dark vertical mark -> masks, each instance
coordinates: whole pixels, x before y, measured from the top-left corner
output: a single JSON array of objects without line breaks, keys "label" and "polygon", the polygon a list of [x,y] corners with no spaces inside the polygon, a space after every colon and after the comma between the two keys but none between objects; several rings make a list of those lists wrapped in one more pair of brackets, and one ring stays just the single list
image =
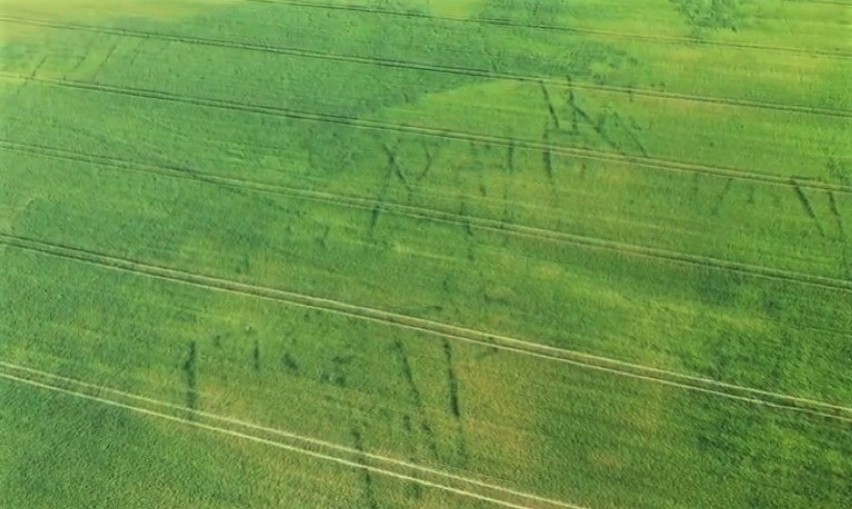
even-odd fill
[{"label": "dark vertical mark", "polygon": [[612,116],[616,121],[621,128],[625,131],[632,142],[638,148],[640,152],[643,156],[648,157],[648,154],[644,146],[639,139],[635,134],[631,128],[623,121],[618,113],[613,113]]},{"label": "dark vertical mark", "polygon": [[806,195],[795,179],[791,177],[790,181],[793,187],[797,197],[807,215],[814,223],[821,237],[825,237],[825,233]]},{"label": "dark vertical mark", "polygon": [[[544,168],[549,181],[552,186],[555,186],[553,158],[552,151],[548,148],[543,150],[542,156]],[[546,129],[543,135],[543,141],[545,146],[549,147],[551,141],[549,129]]]},{"label": "dark vertical mark", "polygon": [[448,367],[448,377],[450,397],[450,408],[451,412],[456,418],[460,418],[461,416],[459,400],[459,386],[453,365],[452,348],[448,340],[444,338],[443,343],[443,347]]},{"label": "dark vertical mark", "polygon": [[45,55],[33,69],[29,77],[30,80],[36,78],[37,74],[46,62],[49,56]]},{"label": "dark vertical mark", "polygon": [[198,362],[198,347],[196,341],[192,340],[189,345],[188,357],[182,367],[185,374],[186,382],[186,407],[190,410],[197,410],[198,406],[197,376]]},{"label": "dark vertical mark", "polygon": [[462,200],[458,215],[463,220],[462,224],[463,230],[467,240],[468,250],[468,261],[475,261],[475,247],[476,243],[475,234],[470,219],[470,215],[467,210],[467,202]]},{"label": "dark vertical mark", "polygon": [[255,371],[260,371],[260,353],[259,342],[256,338],[254,345],[253,354],[253,366]]},{"label": "dark vertical mark", "polygon": [[128,66],[133,66],[141,53],[144,41],[140,39],[134,49],[128,61]]},{"label": "dark vertical mark", "polygon": [[398,354],[401,363],[403,376],[409,388],[414,403],[418,408],[422,408],[422,400],[421,395],[413,379],[413,372],[407,355],[401,340],[397,339],[394,345]]},{"label": "dark vertical mark", "polygon": [[509,146],[507,149],[507,170],[509,174],[513,174],[515,169],[515,152],[516,148],[515,145],[516,141],[513,137]]},{"label": "dark vertical mark", "polygon": [[426,159],[426,162],[423,169],[416,178],[416,182],[419,183],[427,177],[433,165],[434,161],[434,156],[428,145],[424,142],[423,147]]},{"label": "dark vertical mark", "polygon": [[757,187],[755,184],[751,184],[749,194],[747,200],[747,204],[750,205],[754,205],[756,196]]},{"label": "dark vertical mark", "polygon": [[297,374],[299,373],[299,366],[296,360],[289,352],[285,352],[282,358],[282,363],[283,367],[292,373]]},{"label": "dark vertical mark", "polygon": [[108,51],[106,56],[103,60],[99,65],[93,74],[92,81],[97,81],[98,76],[109,62],[109,61],[113,55],[119,44],[119,42],[117,42],[112,45]]},{"label": "dark vertical mark", "polygon": [[571,76],[567,76],[568,89],[567,104],[571,108],[572,114],[572,132],[575,134],[579,134],[579,128],[578,109],[575,102],[575,97],[572,80]]},{"label": "dark vertical mark", "polygon": [[[413,378],[413,371],[403,344],[400,340],[397,340],[394,345],[401,364],[403,376],[408,386],[413,402],[417,409],[421,419],[421,430],[427,438],[426,442],[427,446],[435,457],[438,458],[438,452],[437,445],[433,430],[426,419],[425,410],[423,403],[421,394]],[[410,433],[413,429],[410,417],[406,415],[404,418],[403,425]]]},{"label": "dark vertical mark", "polygon": [[396,154],[394,152],[386,143],[382,145],[388,156],[388,162],[394,173],[410,194],[413,192],[411,187]]},{"label": "dark vertical mark", "polygon": [[726,196],[729,192],[733,182],[733,178],[728,178],[723,189],[719,196],[713,209],[713,215],[718,216],[721,210],[722,204]]},{"label": "dark vertical mark", "polygon": [[328,248],[327,241],[330,234],[331,226],[326,225],[324,229],[323,234],[316,240],[321,248],[326,249]]},{"label": "dark vertical mark", "polygon": [[560,120],[558,116],[553,102],[548,89],[543,80],[539,81],[548,109],[548,110],[554,125],[557,130],[561,128]]},{"label": "dark vertical mark", "polygon": [[366,507],[370,509],[380,509],[375,495],[375,489],[371,473],[366,467],[367,465],[363,457],[364,451],[363,438],[361,433],[354,425],[351,431],[355,448],[360,454],[357,461],[362,467],[364,487],[364,497],[366,501]]}]

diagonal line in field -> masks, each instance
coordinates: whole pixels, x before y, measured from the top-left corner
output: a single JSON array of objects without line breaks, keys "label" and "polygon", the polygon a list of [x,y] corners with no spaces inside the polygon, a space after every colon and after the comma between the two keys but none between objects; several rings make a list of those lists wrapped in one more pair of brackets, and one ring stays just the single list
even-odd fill
[{"label": "diagonal line in field", "polygon": [[[250,441],[350,467],[368,471],[381,475],[415,483],[428,487],[442,490],[462,496],[475,499],[511,509],[533,509],[532,506],[519,504],[485,495],[466,489],[462,489],[367,464],[297,446],[218,426],[195,421],[185,418],[137,406],[44,383],[5,373],[0,373],[0,378],[106,405],[173,422]],[[529,500],[546,501],[551,507],[556,506],[571,509],[588,509],[581,506],[558,501],[545,499],[530,498]]]},{"label": "diagonal line in field", "polygon": [[[423,12],[403,11],[363,5],[318,3],[299,0],[243,0],[244,2],[292,7],[308,8],[361,13],[417,19],[495,26],[513,28],[519,28],[581,34],[633,40],[640,40],[672,44],[687,44],[738,49],[773,51],[843,59],[852,59],[852,53],[819,49],[719,41],[694,37],[654,35],[560,25],[523,23],[509,19],[491,18],[441,16]],[[837,2],[838,5],[852,5]]]},{"label": "diagonal line in field", "polygon": [[635,364],[577,351],[560,348],[502,335],[324,298],[143,263],[85,250],[4,233],[0,233],[0,243],[14,248],[101,267],[107,269],[190,285],[210,290],[256,297],[300,307],[420,332],[457,341],[612,374],[779,409],[790,410],[839,421],[852,422],[852,407],[845,406],[727,383],[705,378]]},{"label": "diagonal line in field", "polygon": [[[727,272],[732,272],[749,276],[842,291],[852,291],[852,281],[750,264],[587,236],[556,230],[473,216],[447,212],[422,206],[407,205],[393,202],[384,202],[384,211],[406,217],[462,226],[469,225],[477,229],[539,240],[579,246],[589,249],[602,250]],[[179,179],[252,190],[283,196],[290,196],[329,204],[341,207],[373,210],[375,206],[373,199],[352,195],[344,195],[275,184],[249,179],[195,172],[184,168],[143,163],[38,145],[24,144],[0,139],[0,149],[12,150],[50,158],[82,162],[103,167],[159,175]]]},{"label": "diagonal line in field", "polygon": [[728,168],[645,157],[632,156],[579,148],[554,145],[534,141],[408,124],[396,124],[342,115],[319,113],[208,98],[178,95],[155,90],[112,86],[73,80],[38,78],[0,71],[0,79],[39,83],[50,86],[127,96],[145,100],[157,100],[217,109],[245,112],[295,120],[328,123],[359,129],[410,134],[417,136],[539,151],[550,151],[555,154],[583,159],[655,169],[672,172],[728,178],[757,183],[792,188],[798,187],[852,195],[852,186],[828,183],[813,179],[795,179],[768,174]]},{"label": "diagonal line in field", "polygon": [[[555,86],[565,87],[565,82],[545,75],[534,76],[457,66],[445,66],[427,63],[392,59],[339,54],[300,48],[182,35],[117,28],[111,28],[13,17],[0,15],[0,22],[14,23],[66,30],[81,31],[124,37],[131,37],[147,40],[157,40],[212,47],[235,49],[311,59],[320,59],[364,65],[456,75],[489,79],[538,84],[542,81]],[[730,107],[742,107],[846,118],[852,118],[852,111],[843,109],[783,104],[740,99],[697,95],[621,86],[573,82],[573,88],[633,96],[691,102],[699,102]]]},{"label": "diagonal line in field", "polygon": [[258,432],[267,433],[298,442],[305,445],[328,449],[338,452],[362,457],[382,463],[452,480],[508,495],[569,509],[586,509],[576,505],[520,491],[472,478],[461,476],[445,471],[383,455],[368,452],[284,430],[261,425],[230,417],[193,409],[148,397],[97,384],[94,384],[21,365],[0,360],[0,366],[11,370],[25,373],[29,376],[36,375],[40,377],[101,393],[107,393],[177,411],[223,423],[235,425]]}]

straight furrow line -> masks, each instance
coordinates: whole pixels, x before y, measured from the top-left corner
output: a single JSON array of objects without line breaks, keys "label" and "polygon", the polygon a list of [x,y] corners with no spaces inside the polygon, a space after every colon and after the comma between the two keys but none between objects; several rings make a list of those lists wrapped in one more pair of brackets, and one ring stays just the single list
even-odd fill
[{"label": "straight furrow line", "polygon": [[[798,284],[802,284],[846,292],[852,292],[852,281],[715,258],[586,236],[550,229],[457,213],[453,213],[425,207],[391,202],[383,202],[382,211],[406,217],[449,224],[539,240],[566,244],[677,263]],[[110,168],[160,175],[172,178],[200,181],[215,185],[230,186],[326,203],[339,207],[354,208],[370,211],[375,209],[374,201],[364,197],[317,191],[241,178],[213,175],[175,166],[162,166],[35,145],[21,144],[0,139],[0,149],[17,151],[47,157],[99,165]]]},{"label": "straight furrow line", "polygon": [[[439,65],[401,60],[338,54],[307,49],[241,42],[226,40],[125,29],[110,28],[4,16],[0,16],[0,21],[59,29],[90,32],[116,36],[165,41],[196,45],[244,50],[313,59],[321,59],[365,65],[457,75],[472,77],[532,83],[542,83],[563,87],[565,82],[544,75],[536,76],[497,72],[485,69]],[[698,102],[735,107],[743,107],[774,110],[796,113],[852,118],[852,111],[841,109],[802,106],[737,99],[684,94],[629,87],[624,87],[587,83],[574,83],[577,89],[598,91],[642,97],[657,98],[690,102]]]},{"label": "straight furrow line", "polygon": [[573,350],[564,349],[498,334],[324,298],[139,262],[91,251],[0,232],[0,243],[14,248],[133,274],[186,284],[206,289],[251,296],[301,307],[424,333],[429,335],[557,362],[631,378],[714,395],[745,402],[852,423],[852,407],[751,388],[626,362]]},{"label": "straight furrow line", "polygon": [[346,4],[329,4],[291,0],[242,0],[247,2],[292,7],[309,8],[361,13],[438,21],[497,26],[501,27],[520,28],[563,32],[632,40],[642,40],[661,43],[678,44],[692,44],[706,46],[783,52],[843,59],[852,58],[852,53],[837,51],[746,43],[714,41],[705,38],[676,36],[653,35],[598,29],[545,24],[536,24],[524,23],[508,19],[490,18],[441,16],[423,12],[403,11],[371,6]]},{"label": "straight furrow line", "polygon": [[[414,464],[321,441],[216,415],[180,407],[153,399],[48,374],[44,377],[52,381],[34,379],[32,369],[29,376],[0,372],[0,378],[10,381],[52,391],[149,416],[250,441],[377,474],[411,482],[512,509],[530,509],[542,507],[559,507],[567,509],[588,509],[577,505],[524,493]],[[476,492],[474,487],[500,493],[507,499]],[[157,406],[164,410],[156,410],[142,406],[137,401]],[[184,418],[174,413],[191,414],[195,419]],[[260,433],[272,434],[276,439],[264,438]],[[239,426],[241,431],[224,426],[225,424]],[[367,460],[386,464],[382,467],[371,464]],[[437,482],[427,479],[430,475],[442,479]],[[123,402],[114,396],[120,396],[130,401]],[[390,465],[396,466],[398,470],[390,470]],[[449,482],[458,483],[461,487],[454,486]],[[66,387],[56,383],[61,380]],[[105,398],[104,393],[113,394]]]},{"label": "straight furrow line", "polygon": [[800,187],[852,195],[852,186],[828,183],[812,179],[798,179],[794,182],[785,177],[736,169],[621,154],[555,145],[534,141],[407,124],[394,124],[348,116],[311,112],[217,99],[179,95],[155,90],[113,86],[63,79],[34,78],[12,73],[0,72],[0,78],[19,81],[40,83],[45,85],[156,100],[219,109],[245,112],[297,120],[335,124],[354,128],[403,134],[410,134],[440,139],[516,148],[537,151],[549,151],[555,154],[582,159],[637,166],[665,171],[734,179],[790,188]]}]

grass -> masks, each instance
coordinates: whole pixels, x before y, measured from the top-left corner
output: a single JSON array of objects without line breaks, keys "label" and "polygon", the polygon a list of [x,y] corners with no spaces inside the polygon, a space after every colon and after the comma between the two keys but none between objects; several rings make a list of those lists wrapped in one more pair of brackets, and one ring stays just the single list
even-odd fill
[{"label": "grass", "polygon": [[[0,182],[0,360],[152,397],[182,407],[230,416],[554,499],[591,507],[843,507],[852,495],[843,481],[852,471],[848,419],[852,273],[849,95],[842,84],[850,72],[839,6],[796,2],[683,2],[649,1],[624,7],[607,1],[368,3],[368,10],[254,2],[127,3],[107,13],[4,0],[0,15],[46,21],[55,26],[0,21],[3,113]],[[488,502],[123,410],[2,379],[0,426],[26,447],[0,449],[0,494],[18,507],[180,505],[190,499],[208,507],[273,506],[296,499],[304,507],[493,507]],[[720,386],[717,382],[837,404],[831,418],[761,405],[780,401],[776,395]],[[33,468],[23,450],[53,451],[86,459],[81,469]],[[528,342],[553,347],[586,367],[531,355],[545,350]],[[487,346],[487,334],[509,336],[521,352]],[[639,365],[607,372],[587,354]],[[674,375],[647,368],[709,379],[673,387]],[[506,501],[515,496],[455,480]],[[582,28],[578,32],[531,27],[543,24]],[[105,256],[132,261],[119,272]],[[118,452],[126,444],[146,459]],[[508,19],[512,26],[476,20]]]}]

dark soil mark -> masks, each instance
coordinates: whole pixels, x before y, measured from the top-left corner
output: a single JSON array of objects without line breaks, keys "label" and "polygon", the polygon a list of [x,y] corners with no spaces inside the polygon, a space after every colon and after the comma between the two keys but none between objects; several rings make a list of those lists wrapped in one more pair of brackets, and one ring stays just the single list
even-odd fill
[{"label": "dark soil mark", "polygon": [[323,231],[322,235],[317,238],[317,242],[322,249],[328,249],[327,243],[331,230],[331,226],[326,225]]},{"label": "dark soil mark", "polygon": [[791,178],[790,181],[798,199],[807,215],[814,223],[821,237],[825,237],[825,233],[821,225],[809,200],[803,190],[798,184],[795,178]]},{"label": "dark soil mark", "polygon": [[545,98],[550,116],[554,126],[557,130],[561,129],[561,125],[559,117],[557,113],[553,102],[551,96],[547,87],[543,80],[538,82],[539,83]]},{"label": "dark soil mark", "polygon": [[633,143],[639,150],[643,157],[650,157],[645,147],[636,135],[633,129],[624,122],[621,117],[618,113],[613,113],[612,116],[620,127],[626,132],[628,136]]},{"label": "dark soil mark", "polygon": [[253,353],[253,367],[255,371],[260,371],[261,366],[260,361],[260,349],[258,340],[255,340],[254,344]]},{"label": "dark soil mark", "polygon": [[729,192],[731,187],[733,183],[733,179],[729,178],[726,182],[722,191],[719,196],[713,209],[713,215],[717,217],[720,213],[723,202],[725,198]]},{"label": "dark soil mark", "polygon": [[507,148],[507,155],[506,166],[508,174],[513,174],[515,171],[515,152],[516,148],[513,140],[512,142]]},{"label": "dark soil mark", "polygon": [[332,359],[332,365],[331,369],[322,373],[320,377],[320,382],[331,384],[344,389],[347,385],[346,368],[353,360],[352,354],[344,356],[338,355]]},{"label": "dark soil mark", "polygon": [[185,375],[186,385],[186,407],[190,410],[197,410],[198,406],[197,374],[198,368],[198,347],[197,342],[193,340],[189,343],[188,356],[182,367]]},{"label": "dark soil mark", "polygon": [[[376,498],[374,482],[371,474],[369,470],[362,467],[364,488],[364,496],[366,503],[366,507],[370,509],[379,509],[379,505]],[[354,425],[351,432],[355,449],[363,455],[365,452],[362,434]],[[363,467],[367,466],[362,456],[358,456],[358,462]]]},{"label": "dark soil mark", "polygon": [[568,89],[567,96],[567,104],[570,108],[572,112],[572,123],[571,132],[575,134],[579,134],[579,117],[578,108],[575,101],[575,96],[572,79],[569,75],[567,78]]},{"label": "dark soil mark", "polygon": [[93,74],[93,81],[96,81],[98,76],[109,62],[118,46],[119,46],[120,42],[115,42],[110,48],[107,53],[105,57],[101,62],[96,69]]},{"label": "dark soil mark", "polygon": [[[543,165],[549,182],[555,189],[555,180],[553,158],[552,150],[546,149],[542,151]],[[550,146],[550,138],[551,134],[549,129],[546,128],[543,136],[543,140],[546,145]]]},{"label": "dark soil mark", "polygon": [[401,340],[397,340],[394,345],[401,363],[403,376],[409,388],[414,403],[418,409],[422,409],[422,399],[418,388],[413,378],[413,374],[409,360]]},{"label": "dark soil mark", "polygon": [[413,189],[409,182],[396,154],[387,144],[382,144],[383,147],[388,156],[388,164],[392,169],[393,173],[404,186],[410,195],[413,193]]},{"label": "dark soil mark", "polygon": [[[48,59],[48,55],[45,55],[33,69],[29,77],[29,80],[34,80],[41,69],[44,65]],[[28,85],[29,81],[26,81],[22,86]]]},{"label": "dark soil mark", "polygon": [[450,397],[450,412],[457,418],[461,418],[461,413],[459,401],[459,385],[453,364],[452,351],[452,347],[447,339],[443,339],[443,347],[448,367],[448,378]]},{"label": "dark soil mark", "polygon": [[423,146],[426,161],[423,170],[419,173],[415,180],[419,184],[427,177],[433,166],[435,156],[428,145],[424,141]]},{"label": "dark soil mark", "polygon": [[[416,407],[421,420],[420,430],[426,437],[426,443],[435,458],[439,458],[436,440],[432,429],[425,417],[425,410],[421,394],[414,380],[412,368],[403,344],[399,339],[394,344],[394,348],[400,361],[403,377],[408,385],[412,400]],[[406,414],[403,418],[403,427],[407,432],[412,433],[414,429],[411,417]]]},{"label": "dark soil mark", "polygon": [[281,360],[282,366],[287,370],[294,374],[298,374],[300,370],[299,364],[293,356],[289,352],[285,352]]}]

